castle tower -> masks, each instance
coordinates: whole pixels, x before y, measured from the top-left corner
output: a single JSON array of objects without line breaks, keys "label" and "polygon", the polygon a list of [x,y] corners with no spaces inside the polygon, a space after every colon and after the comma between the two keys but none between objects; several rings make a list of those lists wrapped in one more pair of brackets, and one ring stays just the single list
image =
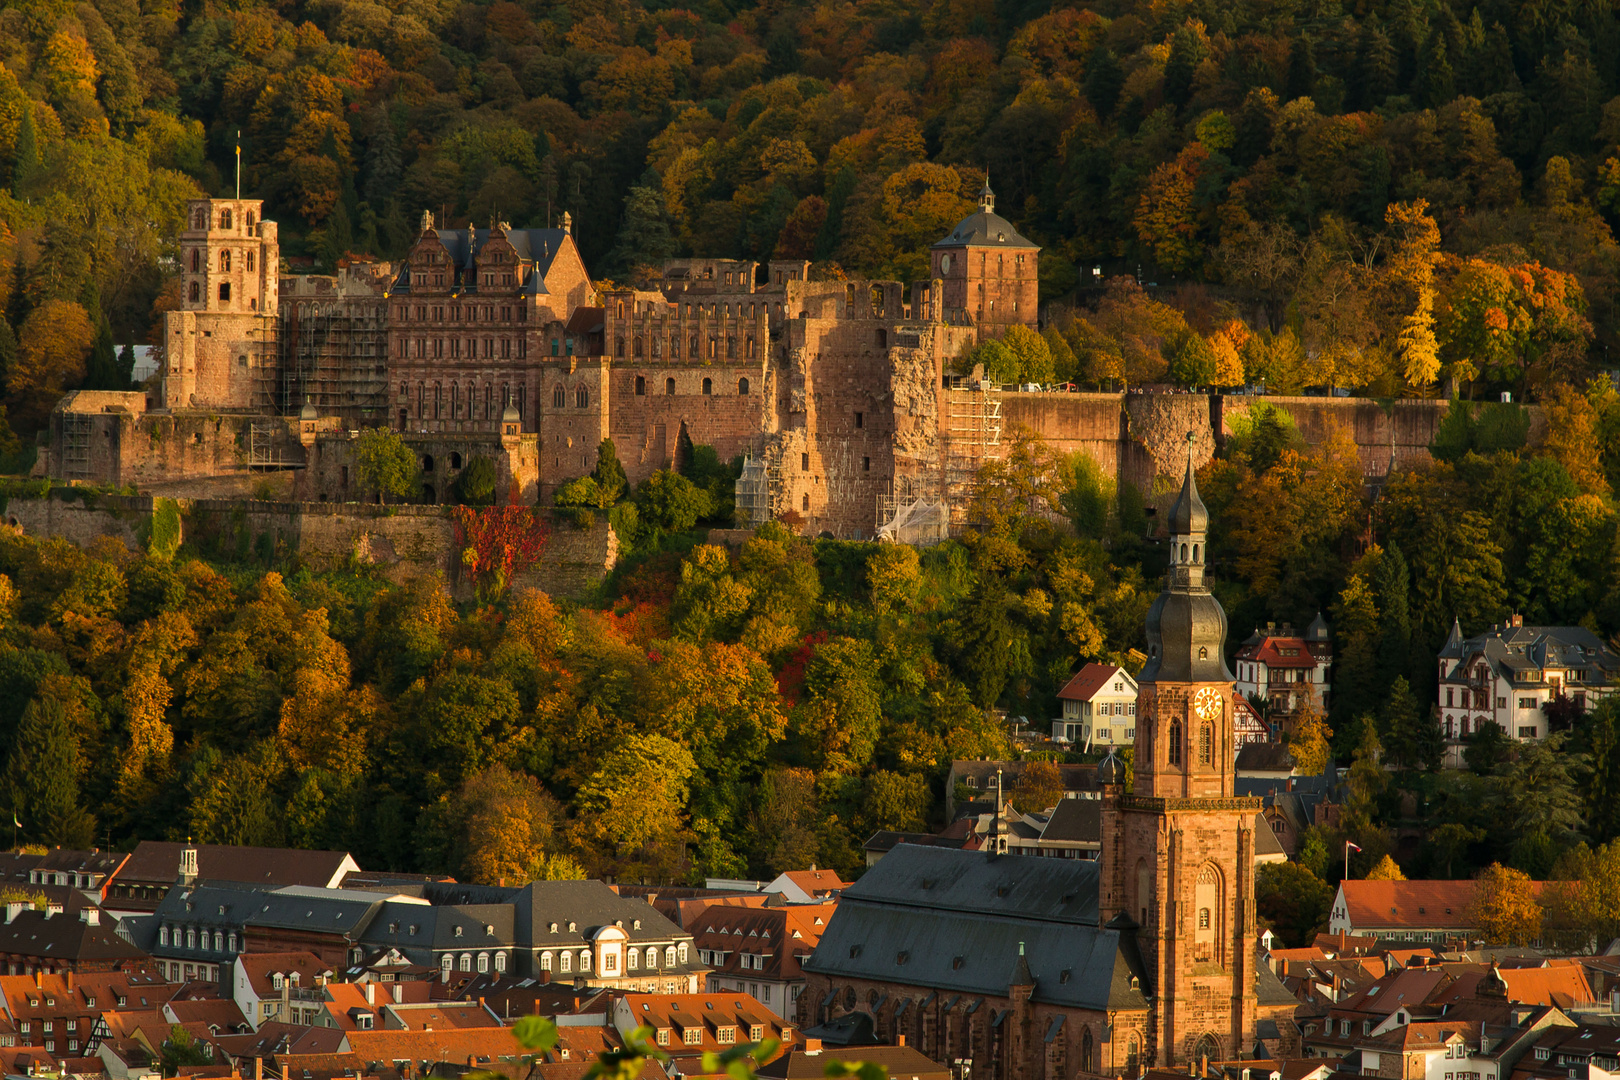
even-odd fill
[{"label": "castle tower", "polygon": [[188,227],[180,236],[180,308],[165,314],[162,405],[167,408],[251,408],[269,402],[260,392],[273,390],[276,360],[275,325],[278,310],[279,252],[276,223],[261,220],[262,202],[249,199],[200,199],[188,203]]},{"label": "castle tower", "polygon": [[947,312],[966,312],[978,329],[979,340],[999,336],[1013,323],[1035,327],[1038,313],[1038,263],[1040,248],[1017,232],[1013,225],[995,212],[995,197],[987,179],[979,195],[979,210],[959,223],[951,233],[931,247],[931,276],[941,281],[941,303]]},{"label": "castle tower", "polygon": [[1247,1056],[1256,1039],[1254,824],[1261,800],[1234,797],[1235,748],[1232,675],[1224,659],[1227,616],[1205,583],[1208,512],[1199,498],[1190,455],[1183,488],[1169,515],[1171,558],[1163,591],[1147,615],[1148,662],[1140,674],[1134,792],[1123,791],[1123,768],[1099,769],[1103,789],[1100,903],[1102,923],[1121,916],[1137,925],[1137,939],[1150,976],[1154,1010],[1146,1047],[1152,1065],[1163,1068]]}]

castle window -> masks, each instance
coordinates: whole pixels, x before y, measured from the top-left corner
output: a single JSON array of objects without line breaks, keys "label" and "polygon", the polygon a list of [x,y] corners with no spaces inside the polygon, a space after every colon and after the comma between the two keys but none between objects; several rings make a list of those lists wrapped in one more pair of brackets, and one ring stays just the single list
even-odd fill
[{"label": "castle window", "polygon": [[550,354],[554,357],[560,355],[560,344],[559,339],[553,338],[550,343],[551,350]]},{"label": "castle window", "polygon": [[746,396],[749,394],[750,386],[748,378],[741,378],[738,382],[738,394],[741,396]]},{"label": "castle window", "polygon": [[808,452],[801,453],[801,471],[806,472],[810,471],[810,456]]},{"label": "castle window", "polygon": [[671,358],[679,359],[681,354],[681,340],[679,335],[672,335],[670,339],[670,352]]},{"label": "castle window", "polygon": [[255,252],[251,250],[245,251],[245,269],[249,272],[254,272],[256,263]]},{"label": "castle window", "polygon": [[639,375],[635,377],[634,388],[635,395],[640,396],[644,396],[646,392],[646,385],[644,376]]},{"label": "castle window", "polygon": [[694,359],[699,358],[700,354],[700,346],[698,337],[695,335],[690,338],[689,345],[689,356]]},{"label": "castle window", "polygon": [[232,267],[232,254],[230,250],[221,250],[219,260],[219,268],[221,272],[229,272]]},{"label": "castle window", "polygon": [[1169,726],[1167,744],[1167,760],[1170,765],[1180,765],[1182,758],[1182,751],[1181,746],[1182,732],[1180,720],[1172,720]]},{"label": "castle window", "polygon": [[754,357],[755,353],[755,343],[753,337],[748,337],[745,343],[745,357],[750,359]]},{"label": "castle window", "polygon": [[220,220],[220,227],[227,230],[233,228],[233,212],[229,209],[225,209],[221,211]]},{"label": "castle window", "polygon": [[662,346],[662,337],[655,335],[650,338],[650,353],[652,357],[656,358],[661,356]]},{"label": "castle window", "polygon": [[623,338],[618,338],[616,341],[616,351],[615,355],[621,358],[625,356],[625,342]]},{"label": "castle window", "polygon": [[191,272],[196,273],[201,272],[200,250],[194,248],[191,253]]},{"label": "castle window", "polygon": [[560,385],[554,388],[553,395],[553,406],[556,408],[562,408],[566,407],[566,391],[564,387]]},{"label": "castle window", "polygon": [[192,281],[189,287],[189,300],[192,302],[200,302],[200,282]]},{"label": "castle window", "polygon": [[807,492],[802,496],[802,507],[805,512],[810,511],[810,498]]},{"label": "castle window", "polygon": [[676,383],[674,377],[666,378],[665,391],[667,396],[674,396],[676,392]]},{"label": "castle window", "polygon": [[228,302],[231,298],[231,284],[227,282],[219,284],[218,294],[220,301]]},{"label": "castle window", "polygon": [[856,429],[862,429],[864,426],[864,413],[860,411],[856,411],[854,414],[854,425]]},{"label": "castle window", "polygon": [[576,407],[583,409],[589,407],[590,399],[589,390],[585,387],[581,386],[576,391]]},{"label": "castle window", "polygon": [[643,355],[643,340],[639,335],[634,339],[633,348],[633,355],[638,358]]},{"label": "castle window", "polygon": [[712,378],[703,378],[701,386],[701,393],[706,396],[712,394]]},{"label": "castle window", "polygon": [[251,210],[245,212],[245,225],[250,230],[254,229],[256,222],[256,214]]},{"label": "castle window", "polygon": [[193,212],[191,225],[194,230],[206,230],[207,226],[207,210],[199,208]]}]

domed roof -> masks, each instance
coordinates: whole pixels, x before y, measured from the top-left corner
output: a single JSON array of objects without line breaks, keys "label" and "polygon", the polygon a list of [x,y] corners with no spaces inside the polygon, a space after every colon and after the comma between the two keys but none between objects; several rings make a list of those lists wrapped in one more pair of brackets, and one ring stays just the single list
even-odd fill
[{"label": "domed roof", "polygon": [[1125,769],[1124,765],[1111,749],[1099,764],[1097,774],[1099,783],[1107,785],[1124,783]]},{"label": "domed roof", "polygon": [[963,219],[948,236],[932,245],[934,249],[973,246],[991,246],[1016,249],[1039,250],[1039,246],[1020,235],[1012,224],[994,212],[994,197],[987,178],[979,196],[979,211]]},{"label": "domed roof", "polygon": [[1189,452],[1184,485],[1170,512],[1168,526],[1171,535],[1184,535],[1207,532],[1209,514],[1198,493],[1191,454],[1191,433],[1189,433]]},{"label": "domed roof", "polygon": [[315,406],[311,402],[306,402],[301,411],[300,415],[300,419],[304,421],[311,421],[318,419],[318,413]]},{"label": "domed roof", "polygon": [[1227,616],[1218,600],[1205,588],[1190,590],[1167,588],[1155,601],[1148,612],[1145,628],[1149,657],[1138,677],[1138,682],[1231,682],[1235,679],[1224,660],[1224,646],[1227,630]]},{"label": "domed roof", "polygon": [[503,410],[501,421],[504,424],[513,424],[520,423],[521,419],[520,413],[514,405],[510,404]]}]

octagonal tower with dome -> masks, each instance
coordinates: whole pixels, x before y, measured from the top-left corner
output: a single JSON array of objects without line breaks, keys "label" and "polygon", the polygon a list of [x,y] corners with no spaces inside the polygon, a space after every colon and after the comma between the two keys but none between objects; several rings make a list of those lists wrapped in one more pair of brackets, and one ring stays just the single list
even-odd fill
[{"label": "octagonal tower with dome", "polygon": [[1255,1045],[1257,1034],[1254,873],[1254,827],[1261,800],[1235,797],[1234,680],[1224,658],[1227,617],[1206,583],[1208,512],[1200,499],[1190,452],[1183,487],[1168,517],[1170,556],[1163,589],[1146,617],[1148,661],[1140,673],[1133,790],[1124,790],[1125,771],[1117,766],[1098,770],[1103,794],[1099,896],[1101,921],[1133,928],[1157,993],[1147,1051],[1159,1068],[1243,1056]]}]

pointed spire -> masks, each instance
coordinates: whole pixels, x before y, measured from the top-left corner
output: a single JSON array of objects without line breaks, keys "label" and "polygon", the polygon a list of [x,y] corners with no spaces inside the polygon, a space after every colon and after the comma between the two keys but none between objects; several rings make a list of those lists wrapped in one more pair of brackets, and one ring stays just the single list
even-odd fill
[{"label": "pointed spire", "polygon": [[1188,451],[1186,470],[1183,488],[1171,510],[1168,524],[1170,535],[1187,535],[1191,533],[1203,533],[1207,531],[1208,513],[1197,490],[1193,457],[1194,433],[1189,431],[1187,435]]},{"label": "pointed spire", "polygon": [[1443,646],[1439,653],[1439,657],[1444,658],[1461,656],[1463,644],[1463,637],[1460,627],[1460,620],[1454,615],[1453,625]]},{"label": "pointed spire", "polygon": [[1035,980],[1029,968],[1025,954],[1025,942],[1019,941],[1019,952],[1014,971],[1009,984],[1010,987],[1035,986]]},{"label": "pointed spire", "polygon": [[995,206],[995,197],[989,182],[989,175],[987,168],[984,184],[979,194],[979,204],[982,211],[986,213],[993,213]]}]

